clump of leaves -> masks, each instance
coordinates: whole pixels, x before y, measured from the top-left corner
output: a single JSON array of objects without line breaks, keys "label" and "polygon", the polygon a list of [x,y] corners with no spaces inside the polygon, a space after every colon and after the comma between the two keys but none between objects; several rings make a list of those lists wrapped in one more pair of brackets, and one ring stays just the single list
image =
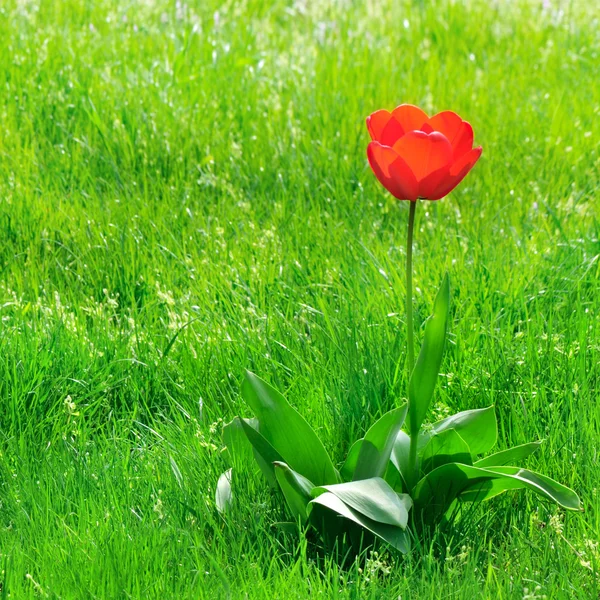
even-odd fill
[{"label": "clump of leaves", "polygon": [[[446,276],[435,301],[433,314],[426,324],[423,342],[409,382],[408,403],[386,413],[370,427],[365,436],[353,444],[343,465],[337,469],[319,438],[305,420],[278,391],[252,373],[247,372],[242,388],[242,396],[256,417],[248,419],[237,417],[224,427],[224,442],[236,465],[254,459],[270,485],[281,492],[293,521],[312,526],[329,545],[345,535],[349,542],[377,537],[404,553],[409,552],[412,537],[425,526],[434,526],[451,514],[459,502],[482,502],[506,491],[525,488],[569,510],[579,510],[579,498],[572,490],[541,474],[514,465],[538,450],[541,441],[529,443],[483,457],[497,442],[497,425],[493,407],[459,412],[424,429],[423,424],[431,403],[444,349],[449,311],[449,282]],[[230,471],[221,476],[217,488],[217,507],[223,512],[232,500]]]}]

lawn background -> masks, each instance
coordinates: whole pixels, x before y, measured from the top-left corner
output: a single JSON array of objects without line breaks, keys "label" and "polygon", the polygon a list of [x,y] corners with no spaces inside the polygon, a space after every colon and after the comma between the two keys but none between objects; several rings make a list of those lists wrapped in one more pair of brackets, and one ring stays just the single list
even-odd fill
[{"label": "lawn background", "polygon": [[[599,438],[600,256],[599,208],[600,24],[594,2],[450,1],[361,1],[119,2],[112,0],[6,0],[0,12],[0,598],[420,598],[600,598]],[[400,403],[405,393],[404,244],[408,207],[389,198],[367,167],[365,117],[375,109],[413,102],[432,112],[451,108],[471,122],[484,155],[462,186],[447,199],[418,206],[415,263],[417,322],[420,328],[446,270],[452,279],[452,330],[435,404],[435,415],[496,404],[500,449],[544,437],[543,449],[527,463],[579,492],[585,512],[564,515],[530,494],[516,491],[493,500],[474,513],[471,527],[402,557],[386,552],[361,573],[358,564],[344,571],[309,544],[273,531],[271,524],[282,516],[260,477],[252,473],[239,482],[236,507],[225,520],[216,514],[213,498],[216,480],[227,465],[222,455],[221,426],[236,414],[247,414],[239,393],[243,370],[250,368],[281,389],[319,433],[337,463],[374,418]]]}]

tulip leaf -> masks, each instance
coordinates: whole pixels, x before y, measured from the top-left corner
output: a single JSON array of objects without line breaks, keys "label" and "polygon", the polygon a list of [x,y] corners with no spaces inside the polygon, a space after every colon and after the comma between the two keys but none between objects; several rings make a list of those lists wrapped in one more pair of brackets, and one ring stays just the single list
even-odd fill
[{"label": "tulip leaf", "polygon": [[472,464],[472,459],[469,447],[456,430],[452,429],[446,429],[441,432],[430,437],[429,441],[423,449],[421,456],[421,473],[425,474],[444,464],[451,463],[455,463]]},{"label": "tulip leaf", "polygon": [[406,553],[410,551],[410,535],[408,531],[396,526],[374,520],[354,509],[333,493],[325,492],[320,495],[309,503],[309,512],[317,505],[324,507],[353,522],[385,541],[401,552]]},{"label": "tulip leaf", "polygon": [[307,518],[307,505],[312,499],[311,492],[314,486],[311,482],[301,475],[290,469],[288,465],[282,462],[275,462],[274,467],[275,475],[281,489],[288,505],[295,519],[300,518],[303,523]]},{"label": "tulip leaf", "polygon": [[340,472],[345,479],[357,480],[383,476],[387,467],[396,437],[406,417],[408,407],[406,403],[404,405],[386,413],[372,425],[364,437],[354,443]]},{"label": "tulip leaf", "polygon": [[434,424],[430,430],[421,434],[419,440],[419,447],[424,448],[432,436],[453,428],[467,444],[473,457],[488,451],[495,445],[497,438],[497,427],[494,406],[481,409],[469,410],[452,415]]},{"label": "tulip leaf", "polygon": [[390,460],[383,478],[390,486],[395,492],[400,493],[407,491],[407,487],[402,476],[394,464]]},{"label": "tulip leaf", "polygon": [[218,480],[216,489],[215,498],[216,507],[219,512],[224,513],[228,510],[231,505],[232,501],[231,479],[232,469],[229,469],[220,475]]},{"label": "tulip leaf", "polygon": [[399,431],[395,440],[390,459],[392,463],[397,470],[401,477],[406,489],[406,476],[408,472],[409,466],[410,438],[408,434],[403,431]]},{"label": "tulip leaf", "polygon": [[408,522],[408,513],[412,505],[412,499],[406,494],[398,494],[381,478],[372,478],[346,483],[320,486],[313,489],[312,494],[315,497],[325,492],[329,492],[333,494],[354,510],[377,522],[395,526],[405,529]]},{"label": "tulip leaf", "polygon": [[409,398],[409,427],[411,435],[417,435],[424,420],[432,399],[441,364],[446,337],[449,312],[450,296],[449,279],[447,274],[435,299],[433,313],[426,323],[423,342],[415,367],[410,377],[408,394]]},{"label": "tulip leaf", "polygon": [[527,488],[555,502],[566,509],[579,510],[579,499],[573,491],[545,476],[517,467],[495,467],[486,469],[458,463],[449,463],[435,469],[420,480],[415,488],[413,497],[416,511],[427,520],[434,520],[445,513],[455,499],[460,497],[464,500],[481,501],[510,489]]},{"label": "tulip leaf", "polygon": [[509,465],[523,459],[536,452],[543,442],[543,440],[532,442],[521,445],[490,455],[475,462],[474,466],[484,468]]},{"label": "tulip leaf", "polygon": [[356,467],[362,444],[364,438],[360,438],[353,443],[349,450],[343,465],[340,470],[340,474],[343,480],[346,481],[352,480]]},{"label": "tulip leaf", "polygon": [[253,410],[259,422],[259,430],[262,435],[280,455],[280,461],[286,463],[295,471],[306,477],[317,485],[339,482],[339,475],[319,438],[303,417],[292,407],[278,391],[248,370],[242,388],[242,395]]},{"label": "tulip leaf", "polygon": [[[235,466],[247,463],[252,460],[252,447],[242,426],[240,417],[236,417],[224,426],[222,434],[223,442],[225,446],[225,453],[231,463]],[[247,424],[254,429],[258,431],[258,421],[254,418],[250,419],[244,419]]]},{"label": "tulip leaf", "polygon": [[254,452],[254,456],[261,470],[273,488],[277,483],[273,463],[277,461],[282,461],[282,458],[269,442],[244,419],[240,419],[240,423],[242,428],[253,448]]},{"label": "tulip leaf", "polygon": [[530,470],[512,466],[489,467],[486,470],[497,474],[504,478],[509,478],[518,480],[523,482],[525,487],[569,510],[580,510],[581,506],[579,498],[575,492],[567,487],[546,476]]}]

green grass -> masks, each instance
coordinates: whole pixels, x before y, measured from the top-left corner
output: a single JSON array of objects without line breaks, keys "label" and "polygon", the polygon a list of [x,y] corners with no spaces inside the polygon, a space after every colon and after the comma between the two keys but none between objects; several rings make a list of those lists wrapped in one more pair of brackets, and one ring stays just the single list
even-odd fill
[{"label": "green grass", "polygon": [[[194,2],[90,0],[6,0],[0,14],[0,598],[282,598],[523,599],[600,597],[599,441],[600,261],[599,220],[600,27],[593,2],[500,2],[290,1]],[[401,102],[417,103],[431,112],[451,107],[472,122],[484,156],[462,186],[444,201],[418,206],[415,265],[417,323],[420,327],[446,270],[452,281],[452,325],[435,410],[440,413],[495,404],[500,427],[500,448],[545,437],[544,449],[527,464],[574,488],[582,498],[584,513],[563,515],[528,493],[507,493],[478,509],[468,532],[453,531],[404,557],[383,553],[384,566],[357,564],[343,571],[310,543],[272,531],[280,510],[258,475],[248,474],[227,520],[216,514],[213,498],[217,477],[227,466],[221,454],[220,425],[244,410],[238,388],[247,367],[279,387],[317,430],[337,462],[376,416],[398,404],[405,395],[404,244],[408,207],[389,198],[366,166],[366,115]]]}]

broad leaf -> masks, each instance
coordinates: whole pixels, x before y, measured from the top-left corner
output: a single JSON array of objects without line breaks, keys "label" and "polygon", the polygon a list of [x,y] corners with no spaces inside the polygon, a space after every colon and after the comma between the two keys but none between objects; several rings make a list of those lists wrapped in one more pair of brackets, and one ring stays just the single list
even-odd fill
[{"label": "broad leaf", "polygon": [[[235,417],[232,421],[226,424],[223,428],[222,436],[225,447],[225,453],[229,461],[235,466],[247,464],[252,458],[252,447],[246,435],[242,426],[240,417]],[[254,429],[258,431],[258,421],[254,418],[250,419],[244,419],[246,423]]]},{"label": "broad leaf", "polygon": [[406,489],[408,487],[406,484],[406,476],[408,472],[410,445],[410,436],[403,431],[399,431],[395,440],[390,459],[392,464],[395,466],[403,481]]},{"label": "broad leaf", "polygon": [[253,448],[255,458],[261,470],[271,485],[276,488],[276,480],[273,463],[277,461],[282,461],[282,458],[269,442],[244,419],[240,419],[240,423],[242,428]]},{"label": "broad leaf", "polygon": [[410,552],[410,536],[408,531],[395,526],[373,520],[349,506],[333,493],[325,492],[313,500],[309,505],[309,512],[316,505],[322,506],[357,524],[388,543],[393,547],[404,553]]},{"label": "broad leaf", "polygon": [[473,456],[489,451],[495,444],[497,439],[497,427],[494,406],[481,409],[468,410],[448,417],[434,424],[430,430],[421,434],[419,441],[419,448],[423,448],[434,434],[438,434],[449,429],[454,429],[468,445]]},{"label": "broad leaf", "polygon": [[[247,469],[249,463],[255,461],[271,487],[277,487],[272,461],[280,458],[278,454],[258,432],[258,419],[244,419],[236,417],[223,427],[223,439],[225,446],[225,452],[231,464],[237,469]],[[253,444],[250,439],[254,440]]]},{"label": "broad leaf", "polygon": [[345,461],[340,470],[340,474],[343,481],[348,481],[352,480],[356,467],[362,444],[364,438],[360,438],[353,443],[349,450]]},{"label": "broad leaf", "polygon": [[523,482],[527,488],[555,502],[564,508],[570,510],[580,510],[581,508],[579,497],[574,491],[567,487],[546,476],[530,470],[512,466],[489,467],[485,470],[499,474],[504,478],[509,478],[516,479]]},{"label": "broad leaf", "polygon": [[480,501],[509,489],[528,488],[568,509],[575,510],[579,509],[579,499],[573,491],[545,476],[516,467],[497,467],[486,469],[455,463],[449,463],[432,471],[419,481],[414,491],[415,510],[424,518],[428,520],[442,516],[454,500],[461,495],[463,500]]},{"label": "broad leaf", "polygon": [[383,476],[387,467],[396,437],[406,417],[408,406],[405,404],[399,408],[389,411],[373,424],[364,437],[353,444],[341,471],[342,476],[346,479],[357,480]]},{"label": "broad leaf", "polygon": [[408,391],[409,399],[409,413],[410,435],[417,435],[423,422],[431,402],[442,359],[446,336],[450,302],[449,279],[446,274],[435,300],[433,313],[426,323],[423,342],[416,364],[410,378]]},{"label": "broad leaf", "polygon": [[219,512],[224,513],[228,510],[232,502],[231,477],[232,469],[228,469],[226,472],[222,473],[218,480],[216,489],[215,498],[216,507]]},{"label": "broad leaf", "polygon": [[408,522],[408,513],[412,505],[412,499],[406,494],[397,494],[382,478],[369,479],[333,485],[321,486],[314,488],[311,494],[315,497],[325,492],[332,493],[350,507],[371,519],[380,523],[384,523],[405,529]]},{"label": "broad leaf", "polygon": [[447,429],[432,436],[429,441],[423,449],[420,462],[420,470],[423,475],[444,464],[451,463],[461,463],[471,465],[472,459],[469,447],[459,434],[453,429]]},{"label": "broad leaf", "polygon": [[398,493],[402,493],[408,489],[408,487],[405,482],[404,479],[399,471],[390,459],[387,466],[386,471],[383,478],[390,486],[394,491]]},{"label": "broad leaf", "polygon": [[290,406],[283,396],[275,389],[248,370],[242,388],[242,394],[245,400],[252,408],[259,422],[259,431],[280,455],[281,461],[286,463],[293,469],[318,485],[339,482],[339,476],[322,443],[310,426],[298,412]]},{"label": "broad leaf", "polygon": [[312,499],[311,492],[314,486],[311,482],[301,475],[290,469],[289,466],[281,462],[274,462],[275,475],[289,508],[296,519],[300,517],[303,523],[307,518],[307,505]]},{"label": "broad leaf", "polygon": [[528,443],[511,448],[491,455],[474,462],[474,466],[485,468],[492,467],[509,465],[519,461],[527,457],[537,451],[543,441],[542,440],[534,442]]}]

